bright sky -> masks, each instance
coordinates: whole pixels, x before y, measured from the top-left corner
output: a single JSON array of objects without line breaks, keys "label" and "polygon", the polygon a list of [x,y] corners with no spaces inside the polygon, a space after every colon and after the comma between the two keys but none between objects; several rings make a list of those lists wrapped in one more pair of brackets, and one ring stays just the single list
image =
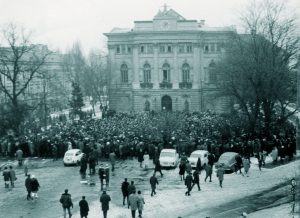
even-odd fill
[{"label": "bright sky", "polygon": [[[106,37],[102,34],[108,32],[115,27],[132,28],[135,20],[152,20],[158,11],[165,3],[174,10],[187,19],[206,20],[206,24],[210,26],[221,26],[236,25],[239,11],[246,5],[249,0],[0,0],[0,26],[9,22],[13,22],[26,28],[34,31],[34,35],[33,42],[47,44],[51,48],[64,50],[71,47],[75,41],[80,41],[85,53],[92,48],[102,49],[105,45]],[[290,0],[291,7],[300,12],[300,7],[299,0]]]}]

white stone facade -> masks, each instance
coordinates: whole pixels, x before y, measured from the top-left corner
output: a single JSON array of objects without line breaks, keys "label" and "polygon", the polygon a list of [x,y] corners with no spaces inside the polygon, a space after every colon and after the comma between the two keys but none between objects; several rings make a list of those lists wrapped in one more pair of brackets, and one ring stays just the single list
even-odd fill
[{"label": "white stone facade", "polygon": [[225,101],[214,96],[216,90],[215,83],[217,76],[211,73],[214,65],[222,55],[226,55],[223,47],[226,42],[235,31],[234,27],[212,28],[206,27],[203,21],[187,20],[172,9],[159,11],[152,21],[134,21],[135,25],[133,29],[125,29],[115,28],[109,33],[104,34],[108,37],[109,63],[109,96],[110,108],[119,111],[143,111],[148,109],[158,111],[166,109],[167,110],[180,111],[184,110],[195,111],[204,111],[208,109],[219,112],[225,109]]}]

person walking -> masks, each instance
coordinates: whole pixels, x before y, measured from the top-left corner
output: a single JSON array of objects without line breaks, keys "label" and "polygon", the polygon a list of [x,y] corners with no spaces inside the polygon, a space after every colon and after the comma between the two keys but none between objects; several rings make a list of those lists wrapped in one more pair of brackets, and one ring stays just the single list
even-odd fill
[{"label": "person walking", "polygon": [[110,174],[110,170],[108,164],[106,164],[105,173],[105,177],[106,187],[109,187]]},{"label": "person walking", "polygon": [[187,160],[185,165],[185,169],[187,173],[187,174],[191,174],[192,172],[192,167],[189,161]]},{"label": "person walking", "polygon": [[224,175],[225,171],[224,166],[225,165],[221,164],[218,169],[216,175],[218,178],[220,187],[222,188],[222,184],[224,179]]},{"label": "person walking", "polygon": [[184,177],[185,171],[185,162],[184,161],[180,161],[179,168],[179,173],[181,181],[182,181],[186,178]]},{"label": "person walking", "polygon": [[163,176],[163,172],[162,174],[160,162],[161,161],[157,160],[155,165],[155,169],[154,174],[156,174],[156,172],[160,172],[162,178]]},{"label": "person walking", "polygon": [[34,175],[31,175],[31,191],[32,197],[33,199],[37,199],[38,197],[37,193],[40,187],[40,185],[38,181]]},{"label": "person walking", "polygon": [[10,179],[11,187],[13,188],[14,187],[14,183],[17,179],[15,171],[12,166],[9,166],[10,175]]},{"label": "person walking", "polygon": [[98,172],[99,177],[101,185],[101,192],[103,190],[103,186],[105,175],[104,176],[105,172],[103,164],[100,164],[100,166]]},{"label": "person walking", "polygon": [[5,185],[5,188],[9,188],[10,178],[10,173],[9,169],[5,166],[3,172],[4,181]]},{"label": "person walking", "polygon": [[247,158],[243,158],[243,163],[244,171],[246,176],[249,177],[250,162],[251,161]]},{"label": "person walking", "polygon": [[20,147],[19,147],[15,154],[15,155],[17,159],[19,167],[20,166],[22,166],[23,156],[23,152]]},{"label": "person walking", "polygon": [[68,189],[65,189],[65,192],[61,195],[60,202],[62,204],[63,210],[64,218],[66,218],[66,210],[68,211],[69,217],[70,218],[72,215],[70,208],[72,207],[73,209],[73,205],[72,201],[71,196],[68,192]]},{"label": "person walking", "polygon": [[128,194],[129,181],[128,183],[127,178],[125,178],[122,184],[121,188],[123,196],[123,205],[125,205],[125,199],[127,199],[127,205],[128,203],[128,198],[129,192]]},{"label": "person walking", "polygon": [[200,175],[202,167],[201,163],[201,159],[199,156],[196,164],[196,171],[197,169]]},{"label": "person walking", "polygon": [[132,218],[135,218],[136,216],[136,211],[138,208],[138,201],[139,201],[138,197],[136,193],[136,191],[133,192],[133,193],[129,195],[129,204],[131,211]]},{"label": "person walking", "polygon": [[103,191],[103,192],[100,198],[101,206],[102,206],[103,216],[105,218],[107,218],[107,213],[109,209],[109,203],[111,200],[110,196],[105,192],[107,191]]},{"label": "person walking", "polygon": [[151,197],[156,194],[156,185],[158,185],[159,184],[157,178],[155,177],[155,173],[151,176],[150,180],[151,188]]},{"label": "person walking", "polygon": [[138,152],[138,156],[137,154],[138,158],[138,162],[140,163],[140,167],[142,168],[142,164],[144,160],[144,153],[142,148],[140,148]]},{"label": "person walking", "polygon": [[199,172],[197,168],[193,173],[193,184],[191,188],[192,190],[195,184],[198,186],[198,191],[202,190],[201,189],[200,187],[200,183]]},{"label": "person walking", "polygon": [[144,200],[144,196],[142,195],[140,189],[138,192],[138,210],[139,216],[137,217],[141,218],[142,217],[142,213],[144,206],[145,202]]},{"label": "person walking", "polygon": [[27,178],[25,180],[25,185],[27,192],[27,200],[32,200],[31,193],[31,180],[30,175],[27,175]]},{"label": "person walking", "polygon": [[205,168],[206,176],[204,181],[206,182],[206,181],[209,176],[210,181],[209,179],[209,182],[213,182],[211,181],[212,173],[212,166],[210,164],[206,164]]},{"label": "person walking", "polygon": [[88,203],[85,199],[85,196],[82,196],[82,199],[79,203],[80,210],[80,214],[81,218],[86,218],[88,217],[89,207]]},{"label": "person walking", "polygon": [[82,179],[85,179],[86,177],[87,164],[88,160],[86,154],[83,154],[83,155],[80,162],[80,172]]},{"label": "person walking", "polygon": [[235,160],[236,162],[234,166],[235,166],[235,172],[236,174],[239,169],[240,174],[244,175],[241,170],[243,162],[242,159],[243,158],[239,155],[241,154],[237,154],[235,157]]},{"label": "person walking", "polygon": [[116,157],[115,152],[110,152],[109,157],[111,164],[112,168],[111,171],[114,172],[115,168]]},{"label": "person walking", "polygon": [[186,190],[185,195],[190,196],[190,192],[192,188],[193,179],[191,173],[190,173],[186,176],[185,180],[185,184],[187,188],[187,192]]}]

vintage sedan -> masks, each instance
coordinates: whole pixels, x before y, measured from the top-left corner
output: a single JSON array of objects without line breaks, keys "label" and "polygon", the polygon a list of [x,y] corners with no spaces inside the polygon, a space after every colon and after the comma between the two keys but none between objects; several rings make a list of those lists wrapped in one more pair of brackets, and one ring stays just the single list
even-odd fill
[{"label": "vintage sedan", "polygon": [[162,149],[162,150],[159,157],[160,165],[163,167],[176,167],[178,163],[179,159],[179,156],[175,149]]},{"label": "vintage sedan", "polygon": [[200,157],[201,163],[201,167],[204,167],[208,162],[208,151],[204,150],[197,150],[193,151],[188,159],[193,169],[194,168],[195,168],[199,157]]},{"label": "vintage sedan", "polygon": [[224,153],[220,156],[220,157],[218,161],[215,165],[216,169],[220,167],[222,164],[224,168],[225,170],[226,171],[234,171],[235,169],[236,160],[236,156],[239,154],[235,152],[226,152]]},{"label": "vintage sedan", "polygon": [[80,149],[71,149],[67,151],[66,152],[64,156],[63,161],[63,162],[65,166],[68,165],[78,165],[80,163],[81,159],[84,154],[85,153],[82,153]]}]

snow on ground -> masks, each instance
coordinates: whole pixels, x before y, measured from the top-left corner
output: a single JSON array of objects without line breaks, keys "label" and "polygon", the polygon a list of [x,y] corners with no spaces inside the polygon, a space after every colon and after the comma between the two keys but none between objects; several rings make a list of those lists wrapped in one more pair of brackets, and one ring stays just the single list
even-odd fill
[{"label": "snow on ground", "polygon": [[[214,171],[212,182],[204,182],[205,171],[200,176],[200,185],[202,190],[198,192],[195,186],[190,196],[185,196],[186,189],[183,182],[179,181],[178,168],[174,170],[163,171],[164,177],[157,176],[160,182],[157,189],[157,194],[153,197],[150,196],[150,187],[144,191],[145,202],[143,214],[143,218],[156,218],[161,217],[165,218],[190,217],[204,217],[209,216],[213,217],[214,214],[210,214],[208,209],[220,206],[220,205],[252,195],[289,180],[299,174],[299,160],[280,166],[270,169],[263,169],[259,171],[255,158],[251,160],[250,177],[244,177],[239,174],[226,174],[223,183],[223,190],[219,187],[217,178]],[[130,211],[126,206],[122,207],[118,206],[123,199],[112,199],[108,213],[108,217],[121,218],[131,218]],[[97,217],[102,214],[100,201],[96,202],[90,202],[90,217]],[[136,186],[137,190],[145,188]],[[121,189],[112,191],[120,192]],[[148,182],[148,177],[146,180],[146,187]],[[268,156],[267,162],[271,160]],[[282,216],[279,218],[288,217],[286,216]],[[75,217],[79,217],[78,213]],[[274,217],[272,216],[264,216],[267,217]],[[111,190],[107,193],[110,194]]]},{"label": "snow on ground", "polygon": [[[291,213],[292,204],[284,204],[282,205],[280,205],[280,206],[262,210],[252,213],[247,215],[247,218],[260,218],[264,217],[266,218],[270,217],[275,218],[286,218],[293,217]],[[299,204],[296,204],[296,213],[294,213],[294,218],[300,218],[299,211]]]}]

